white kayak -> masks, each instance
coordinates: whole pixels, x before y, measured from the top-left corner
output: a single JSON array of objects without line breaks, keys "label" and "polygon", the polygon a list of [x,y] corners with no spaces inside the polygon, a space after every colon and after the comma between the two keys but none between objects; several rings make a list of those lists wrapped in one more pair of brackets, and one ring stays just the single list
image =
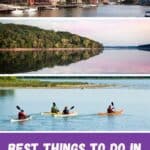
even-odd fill
[{"label": "white kayak", "polygon": [[119,110],[117,110],[111,113],[103,112],[98,113],[98,115],[103,116],[112,116],[121,115],[123,113],[123,109]]},{"label": "white kayak", "polygon": [[50,115],[56,117],[68,117],[77,116],[79,114],[76,112],[70,112],[69,114],[55,113],[48,112],[44,112],[40,114],[43,115]]},{"label": "white kayak", "polygon": [[22,122],[27,121],[32,119],[32,116],[29,116],[25,119],[12,118],[10,121],[13,122]]}]

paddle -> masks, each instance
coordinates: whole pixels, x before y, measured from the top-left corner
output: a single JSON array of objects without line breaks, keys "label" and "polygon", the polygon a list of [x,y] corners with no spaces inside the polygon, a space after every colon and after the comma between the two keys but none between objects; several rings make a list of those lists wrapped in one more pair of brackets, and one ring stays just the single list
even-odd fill
[{"label": "paddle", "polygon": [[[21,111],[22,110],[20,106],[17,105],[16,108]],[[26,115],[26,119],[28,117],[30,117],[30,115]]]},{"label": "paddle", "polygon": [[76,106],[72,106],[71,108],[70,106],[70,110],[74,109],[75,107]]},{"label": "paddle", "polygon": [[17,105],[16,108],[19,110],[21,110],[20,106]]}]

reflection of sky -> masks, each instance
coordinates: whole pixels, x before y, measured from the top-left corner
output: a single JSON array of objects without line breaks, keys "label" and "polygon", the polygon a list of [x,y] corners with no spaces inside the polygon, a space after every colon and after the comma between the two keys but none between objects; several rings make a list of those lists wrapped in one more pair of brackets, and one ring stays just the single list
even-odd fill
[{"label": "reflection of sky", "polygon": [[31,25],[40,27],[46,29],[60,30],[67,31],[78,34],[84,36],[86,36],[101,42],[105,45],[137,45],[141,44],[150,43],[149,38],[150,40],[150,27],[149,29],[150,24],[150,20],[148,19],[114,19],[116,18],[111,19],[93,18],[95,19],[75,18],[52,18],[50,19],[47,18],[43,19],[8,19],[10,20],[1,19],[0,23],[1,22],[6,23],[13,23]]},{"label": "reflection of sky", "polygon": [[71,64],[67,66],[57,66],[53,68],[45,68],[43,69],[32,73],[56,73],[62,73],[66,74],[73,73],[86,74],[91,73],[95,74],[102,73],[150,73],[150,52],[143,51],[137,50],[116,50],[118,51],[112,50],[104,50],[104,52],[99,55],[98,55],[87,60],[85,60],[75,63]]}]

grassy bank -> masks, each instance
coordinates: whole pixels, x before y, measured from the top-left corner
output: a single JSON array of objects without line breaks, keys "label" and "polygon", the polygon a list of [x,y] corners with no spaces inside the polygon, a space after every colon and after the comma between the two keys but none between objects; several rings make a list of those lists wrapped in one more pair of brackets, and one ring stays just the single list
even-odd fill
[{"label": "grassy bank", "polygon": [[16,87],[25,88],[30,88],[32,87],[37,88],[41,88],[39,87],[44,88],[98,88],[114,86],[115,85],[99,84],[91,84],[84,82],[62,82],[64,81],[60,82],[51,82],[35,80],[26,79],[26,80],[15,78],[17,77],[0,77],[0,87],[3,88],[11,87],[18,88]]}]

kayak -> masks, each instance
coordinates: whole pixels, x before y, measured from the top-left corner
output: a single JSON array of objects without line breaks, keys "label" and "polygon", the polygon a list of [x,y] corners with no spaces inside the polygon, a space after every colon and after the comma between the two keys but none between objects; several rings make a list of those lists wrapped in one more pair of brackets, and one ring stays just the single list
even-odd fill
[{"label": "kayak", "polygon": [[72,112],[68,114],[57,113],[59,114],[55,114],[52,116],[57,117],[70,117],[77,116],[79,114],[76,112]]},{"label": "kayak", "polygon": [[110,113],[105,112],[103,113],[104,112],[98,113],[98,115],[103,116],[112,116],[121,115],[123,113],[123,109],[119,110],[114,111],[116,112]]},{"label": "kayak", "polygon": [[59,112],[60,113],[56,113],[46,112],[42,112],[41,115],[47,115],[54,116],[52,115],[63,114]]},{"label": "kayak", "polygon": [[44,112],[40,114],[43,115],[50,115],[56,117],[66,117],[77,116],[79,114],[76,112],[72,112],[68,114],[63,114],[59,112],[60,113],[54,113],[48,112]]},{"label": "kayak", "polygon": [[25,119],[12,118],[10,121],[13,122],[22,122],[27,121],[32,119],[32,116],[29,116]]}]

